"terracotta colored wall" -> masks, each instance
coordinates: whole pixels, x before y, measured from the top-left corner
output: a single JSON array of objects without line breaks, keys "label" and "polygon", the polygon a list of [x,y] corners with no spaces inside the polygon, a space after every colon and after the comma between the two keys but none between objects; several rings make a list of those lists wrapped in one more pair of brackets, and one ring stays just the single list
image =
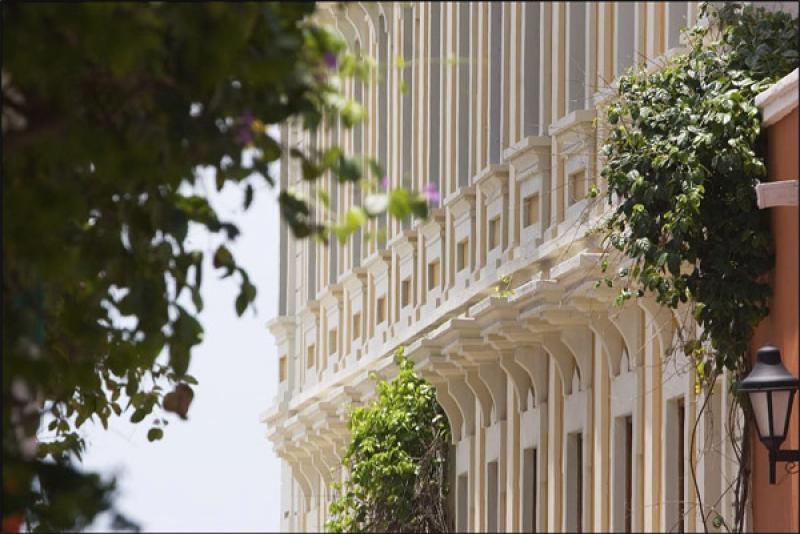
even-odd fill
[{"label": "terracotta colored wall", "polygon": [[[765,344],[772,344],[780,349],[784,364],[793,375],[800,376],[800,363],[798,329],[798,280],[800,273],[798,242],[798,206],[769,207],[775,245],[775,268],[772,278],[774,290],[770,316],[757,328],[752,345],[754,355],[757,348]],[[785,464],[779,463],[777,467],[777,485],[769,485],[768,457],[766,449],[754,435],[753,452],[752,495],[753,529],[758,532],[800,532],[800,473],[790,474],[785,471]],[[798,108],[768,129],[768,163],[769,181],[797,180],[800,175],[798,164]],[[788,437],[782,446],[786,449],[800,449],[800,403],[796,394]]]}]

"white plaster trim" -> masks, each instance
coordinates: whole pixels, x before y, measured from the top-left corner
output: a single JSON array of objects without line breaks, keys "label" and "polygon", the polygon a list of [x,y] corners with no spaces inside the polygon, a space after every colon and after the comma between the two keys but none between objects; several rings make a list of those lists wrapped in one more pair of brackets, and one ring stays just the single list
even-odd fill
[{"label": "white plaster trim", "polygon": [[800,191],[800,181],[796,180],[783,180],[785,181],[769,182],[758,184],[756,187],[757,204],[760,209],[782,206],[798,206],[798,195]]},{"label": "white plaster trim", "polygon": [[486,168],[473,178],[473,184],[479,187],[486,192],[502,191],[508,188],[508,164],[486,166]]},{"label": "white plaster trim", "polygon": [[800,69],[796,69],[778,81],[772,87],[755,96],[755,104],[761,110],[763,119],[761,123],[765,126],[769,126],[777,122],[798,106],[798,72]]},{"label": "white plaster trim", "polygon": [[505,149],[503,154],[505,159],[513,165],[514,161],[518,156],[523,155],[530,150],[549,150],[551,143],[551,138],[548,136],[526,136],[512,146]]},{"label": "white plaster trim", "polygon": [[443,207],[451,207],[451,211],[461,200],[473,201],[475,194],[475,187],[473,183],[470,186],[457,188],[457,190],[449,194],[443,201]]},{"label": "white plaster trim", "polygon": [[596,109],[584,109],[582,110],[575,110],[564,116],[554,123],[549,126],[548,132],[550,136],[558,136],[564,132],[569,130],[576,126],[582,125],[585,123],[590,123],[596,116]]}]

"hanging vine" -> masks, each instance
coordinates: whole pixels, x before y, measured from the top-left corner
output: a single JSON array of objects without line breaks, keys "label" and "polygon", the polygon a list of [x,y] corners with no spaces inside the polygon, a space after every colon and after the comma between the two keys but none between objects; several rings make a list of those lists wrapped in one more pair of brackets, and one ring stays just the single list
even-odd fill
[{"label": "hanging vine", "polygon": [[[692,311],[700,334],[682,328],[679,333],[683,350],[696,368],[698,394],[703,387],[709,394],[718,376],[728,370],[734,386],[747,370],[747,348],[755,326],[767,316],[771,290],[766,278],[773,264],[772,244],[767,213],[756,208],[755,185],[766,177],[761,120],[753,97],[799,66],[798,20],[785,12],[769,12],[759,7],[728,2],[718,9],[704,2],[700,8],[700,19],[709,22],[686,31],[688,53],[670,58],[660,70],[633,69],[619,80],[618,98],[606,109],[610,132],[601,152],[607,161],[601,173],[608,185],[608,202],[616,206],[601,230],[608,251],[617,251],[628,259],[615,275],[604,278],[609,287],[621,283],[617,299],[618,304],[650,292],[665,307],[676,309],[683,303]],[[714,526],[742,531],[747,489],[747,445],[736,441],[744,430],[739,427],[731,436],[741,469],[734,488],[736,505],[735,524],[727,525],[720,514],[711,515]],[[700,513],[705,526],[708,516],[701,503]],[[601,265],[604,273],[609,265],[607,257]]]}]

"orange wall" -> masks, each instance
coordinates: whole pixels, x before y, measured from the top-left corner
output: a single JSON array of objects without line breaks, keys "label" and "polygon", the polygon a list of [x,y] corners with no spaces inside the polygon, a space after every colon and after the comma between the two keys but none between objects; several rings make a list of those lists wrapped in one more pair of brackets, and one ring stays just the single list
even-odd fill
[{"label": "orange wall", "polygon": [[[769,317],[762,322],[756,330],[751,347],[754,355],[756,349],[765,344],[773,344],[780,349],[784,365],[795,376],[800,375],[800,363],[798,329],[798,280],[800,273],[798,242],[800,238],[798,234],[798,206],[769,207],[775,247],[775,268],[771,278],[774,290]],[[785,471],[785,463],[777,464],[777,485],[769,485],[768,451],[753,435],[752,495],[753,527],[756,532],[800,532],[800,473],[790,474]],[[790,114],[767,129],[767,165],[770,181],[797,180],[800,176],[798,164],[798,110],[796,107]],[[788,436],[782,448],[787,449],[800,449],[800,403],[796,394]]]}]

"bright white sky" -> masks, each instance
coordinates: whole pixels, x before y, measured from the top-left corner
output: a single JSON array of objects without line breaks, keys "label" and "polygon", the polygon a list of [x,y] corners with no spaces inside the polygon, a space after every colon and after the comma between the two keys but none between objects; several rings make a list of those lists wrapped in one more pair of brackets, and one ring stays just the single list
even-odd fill
[{"label": "bright white sky", "polygon": [[[275,191],[259,178],[254,202],[246,213],[242,208],[242,190],[229,185],[219,193],[212,187],[208,188],[209,198],[223,219],[231,219],[239,225],[241,234],[231,248],[238,261],[249,273],[258,290],[256,301],[257,315],[250,309],[240,318],[234,312],[234,300],[239,291],[236,276],[221,281],[210,265],[211,253],[207,252],[202,292],[205,307],[200,319],[206,330],[203,342],[195,347],[189,372],[199,380],[187,422],[170,413],[164,439],[150,444],[146,437],[150,424],[129,422],[130,413],[109,422],[108,432],[98,425],[86,424],[87,451],[84,464],[89,469],[120,474],[118,507],[146,531],[237,531],[279,531],[280,465],[266,436],[266,428],[259,420],[259,414],[272,404],[277,384],[277,356],[273,340],[265,325],[277,312],[277,289],[279,277],[278,210]],[[209,236],[193,228],[189,234],[191,246],[213,251]],[[108,521],[100,520],[93,527],[98,531],[108,530]]]}]

